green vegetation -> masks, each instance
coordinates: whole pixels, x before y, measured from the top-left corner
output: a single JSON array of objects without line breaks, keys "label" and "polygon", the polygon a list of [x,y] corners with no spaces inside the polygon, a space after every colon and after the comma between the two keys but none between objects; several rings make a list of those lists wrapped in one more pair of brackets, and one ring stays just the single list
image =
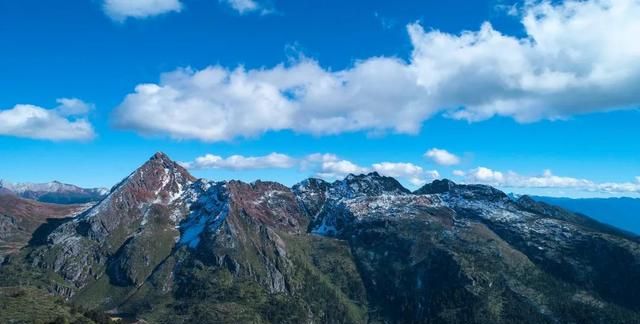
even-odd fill
[{"label": "green vegetation", "polygon": [[279,233],[287,245],[288,258],[293,263],[287,268],[282,267],[286,289],[284,292],[272,292],[249,274],[233,271],[227,267],[208,264],[190,256],[182,262],[176,277],[177,287],[173,306],[175,317],[158,316],[156,311],[143,317],[151,320],[175,323],[187,322],[208,323],[233,322],[252,323],[301,323],[313,319],[317,322],[326,323],[366,323],[366,299],[364,287],[361,282],[347,246],[343,241],[315,237],[307,235],[296,236]]},{"label": "green vegetation", "polygon": [[84,309],[67,303],[61,298],[52,296],[45,291],[39,289],[28,287],[5,287],[0,289],[0,323],[25,323],[43,324],[48,323],[63,324],[67,323],[84,324],[89,324],[96,323],[100,324],[117,323],[116,321],[111,320],[111,317],[99,311]]}]

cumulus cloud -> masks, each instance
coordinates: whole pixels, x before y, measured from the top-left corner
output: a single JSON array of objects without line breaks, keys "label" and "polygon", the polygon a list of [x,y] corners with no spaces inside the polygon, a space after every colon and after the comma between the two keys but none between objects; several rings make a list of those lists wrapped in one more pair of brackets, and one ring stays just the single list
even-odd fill
[{"label": "cumulus cloud", "polygon": [[492,184],[496,185],[503,184],[505,178],[502,172],[492,170],[488,168],[484,167],[479,167],[469,171],[467,179],[472,182],[485,183]]},{"label": "cumulus cloud", "polygon": [[37,139],[52,140],[56,141],[61,140],[89,140],[93,138],[95,134],[92,126],[86,118],[86,115],[91,107],[91,105],[85,103],[78,99],[72,98],[63,98],[57,100],[59,106],[52,109],[48,109],[33,105],[25,104],[19,104],[10,109],[0,110],[0,135]]},{"label": "cumulus cloud", "polygon": [[416,47],[414,51],[414,63],[419,72],[419,82],[437,91],[438,101],[462,106],[449,113],[453,117],[476,121],[496,115],[509,116],[524,122],[534,121],[543,118],[556,119],[582,113],[636,107],[640,101],[640,95],[628,95],[629,90],[637,94],[637,83],[640,78],[640,45],[630,38],[640,31],[640,22],[635,18],[640,12],[640,3],[636,0],[598,0],[576,1],[569,0],[555,5],[547,1],[530,3],[525,7],[521,22],[527,37],[517,38],[500,33],[487,22],[476,32],[465,32],[458,36],[439,32],[425,32],[419,25],[410,26],[410,34]]},{"label": "cumulus cloud", "polygon": [[287,155],[274,152],[270,154],[262,156],[250,156],[234,155],[224,158],[218,155],[208,154],[198,157],[192,162],[183,162],[182,165],[190,169],[208,169],[212,168],[216,169],[221,168],[221,169],[242,170],[254,169],[277,168],[290,168],[294,166],[296,162],[295,160]]},{"label": "cumulus cloud", "polygon": [[128,18],[145,18],[171,12],[180,12],[182,9],[182,3],[178,0],[104,0],[103,9],[108,16],[114,20],[122,22]]},{"label": "cumulus cloud", "polygon": [[614,193],[640,193],[640,179],[636,178],[636,182],[611,182],[599,183],[589,180],[563,176],[554,175],[550,170],[545,170],[541,175],[533,176],[527,176],[521,175],[512,171],[504,172],[497,171],[484,167],[479,167],[466,173],[466,182],[471,183],[479,183],[502,187],[515,188],[568,188],[593,192]]},{"label": "cumulus cloud", "polygon": [[315,175],[322,178],[329,179],[339,179],[344,177],[349,174],[361,174],[371,172],[368,168],[360,166],[350,161],[338,158],[336,155],[327,153],[324,154],[316,153],[307,156],[301,163],[302,169],[315,169]]},{"label": "cumulus cloud", "polygon": [[409,163],[401,163],[384,162],[380,163],[372,164],[372,169],[383,175],[392,177],[405,179],[415,186],[419,186],[423,185],[428,181],[440,178],[438,171],[434,170],[429,170],[425,171],[422,167]]},{"label": "cumulus cloud", "polygon": [[146,84],[138,85],[135,92],[128,95],[115,112],[116,125],[146,134],[167,134],[173,138],[212,141],[229,140],[236,137],[253,137],[268,131],[290,129],[298,132],[322,135],[369,129],[382,129],[393,128],[400,132],[418,132],[419,125],[415,120],[422,120],[424,113],[419,103],[408,99],[405,92],[407,87],[417,88],[414,82],[402,72],[405,68],[399,60],[381,58],[362,62],[349,71],[329,72],[320,67],[317,62],[305,59],[291,66],[280,65],[271,69],[247,70],[240,68],[230,70],[217,66],[198,71],[183,69],[162,75],[160,84]]},{"label": "cumulus cloud", "polygon": [[426,31],[418,22],[406,26],[414,49],[408,61],[387,57],[375,57],[357,61],[351,68],[331,71],[312,59],[303,58],[298,61],[269,68],[251,69],[212,66],[200,70],[180,69],[163,75],[158,83],[138,85],[115,110],[116,125],[146,134],[167,135],[174,138],[217,141],[256,136],[269,131],[289,130],[319,135],[358,131],[416,134],[424,121],[437,114],[470,121],[480,121],[496,115],[511,117],[521,122],[564,118],[577,114],[637,107],[640,102],[640,45],[634,37],[640,33],[640,2],[636,0],[568,0],[562,3],[530,2],[520,11],[525,36],[517,37],[503,34],[487,22],[478,30],[452,34],[430,29]]},{"label": "cumulus cloud", "polygon": [[424,157],[428,158],[432,160],[436,163],[440,165],[448,166],[455,165],[460,163],[459,157],[443,149],[433,148],[424,154]]}]

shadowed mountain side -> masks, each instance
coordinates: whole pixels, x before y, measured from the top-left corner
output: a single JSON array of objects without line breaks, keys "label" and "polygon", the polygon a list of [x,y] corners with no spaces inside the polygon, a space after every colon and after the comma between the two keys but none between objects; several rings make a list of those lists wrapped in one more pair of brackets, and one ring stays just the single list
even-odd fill
[{"label": "shadowed mountain side", "polygon": [[4,194],[0,193],[0,260],[6,255],[17,251],[28,243],[32,239],[32,235],[40,226],[49,222],[54,223],[61,219],[75,215],[90,207],[86,205],[60,205],[43,203],[18,197],[9,193]]}]

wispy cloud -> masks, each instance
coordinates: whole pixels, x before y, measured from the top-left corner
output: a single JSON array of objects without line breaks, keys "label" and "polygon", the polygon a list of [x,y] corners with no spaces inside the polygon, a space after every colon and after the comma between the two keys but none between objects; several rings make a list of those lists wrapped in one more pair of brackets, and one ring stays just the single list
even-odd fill
[{"label": "wispy cloud", "polygon": [[250,156],[234,155],[224,158],[218,155],[208,154],[197,158],[192,162],[186,162],[180,163],[185,167],[191,169],[218,169],[245,170],[254,169],[277,168],[291,168],[296,164],[296,160],[287,155],[274,152],[270,154],[262,156]]},{"label": "wispy cloud", "polygon": [[388,30],[394,28],[396,25],[396,21],[393,19],[385,16],[378,12],[374,12],[374,18],[379,21],[379,22],[383,29]]},{"label": "wispy cloud", "polygon": [[252,13],[257,13],[261,15],[265,15],[275,13],[274,8],[267,6],[263,3],[255,0],[218,0],[222,3],[228,6],[239,14],[242,15]]},{"label": "wispy cloud", "polygon": [[183,5],[180,0],[104,0],[103,7],[105,13],[113,20],[122,22],[128,18],[143,18],[160,15],[171,12],[181,12]]},{"label": "wispy cloud", "polygon": [[613,193],[640,193],[640,177],[636,177],[635,182],[603,182],[599,183],[590,180],[564,176],[560,176],[553,174],[551,170],[545,170],[541,175],[529,176],[522,175],[512,171],[503,172],[494,170],[486,167],[478,167],[467,172],[463,172],[459,175],[464,178],[467,183],[479,183],[508,188],[558,188],[573,189],[590,192]]}]

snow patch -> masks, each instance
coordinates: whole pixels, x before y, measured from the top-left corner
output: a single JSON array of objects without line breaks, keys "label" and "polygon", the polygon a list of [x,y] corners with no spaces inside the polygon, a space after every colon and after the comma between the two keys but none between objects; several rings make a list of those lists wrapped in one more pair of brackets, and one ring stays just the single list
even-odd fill
[{"label": "snow patch", "polygon": [[177,227],[181,233],[178,243],[195,249],[200,243],[202,233],[206,230],[213,232],[219,229],[228,214],[229,206],[228,198],[225,183],[207,183],[204,181],[200,180],[195,183],[185,192],[184,197],[185,203],[190,210],[189,216]]}]

